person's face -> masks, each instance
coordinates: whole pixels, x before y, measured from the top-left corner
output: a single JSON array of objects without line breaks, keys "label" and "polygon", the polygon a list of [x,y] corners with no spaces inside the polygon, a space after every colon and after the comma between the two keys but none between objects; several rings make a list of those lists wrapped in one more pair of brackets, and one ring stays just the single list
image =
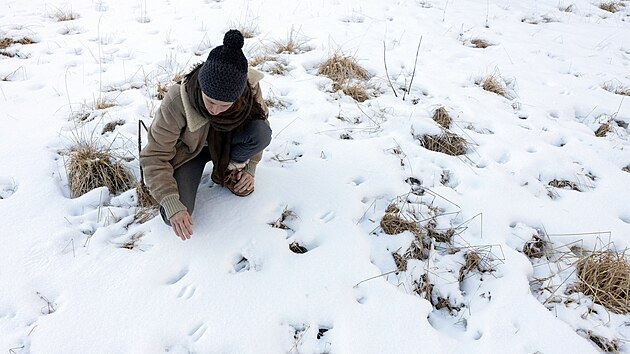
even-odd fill
[{"label": "person's face", "polygon": [[225,111],[230,108],[233,102],[226,102],[213,99],[209,97],[202,91],[202,98],[205,106],[209,113],[213,115],[217,115]]}]

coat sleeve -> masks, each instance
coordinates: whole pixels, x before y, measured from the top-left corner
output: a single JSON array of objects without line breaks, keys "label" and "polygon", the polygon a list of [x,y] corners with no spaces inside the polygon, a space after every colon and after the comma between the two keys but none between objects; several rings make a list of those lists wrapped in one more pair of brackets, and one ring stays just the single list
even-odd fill
[{"label": "coat sleeve", "polygon": [[[264,101],[264,98],[261,92],[260,86],[257,82],[256,85],[252,89],[255,96],[256,101],[260,104],[265,113],[266,118],[265,122],[268,126],[269,124],[268,118],[269,114],[269,110]],[[257,165],[261,160],[263,155],[263,151],[260,152],[253,156],[245,167],[245,171],[249,173],[250,175],[255,176],[255,173]]]},{"label": "coat sleeve", "polygon": [[167,95],[162,102],[154,120],[151,125],[147,137],[147,143],[140,153],[140,163],[144,170],[145,181],[152,194],[165,210],[167,218],[186,208],[180,201],[177,183],[173,175],[174,169],[170,162],[176,154],[176,147],[181,131],[185,126],[185,116],[173,109],[176,100],[182,98],[177,94],[180,88],[176,85],[170,89]]}]

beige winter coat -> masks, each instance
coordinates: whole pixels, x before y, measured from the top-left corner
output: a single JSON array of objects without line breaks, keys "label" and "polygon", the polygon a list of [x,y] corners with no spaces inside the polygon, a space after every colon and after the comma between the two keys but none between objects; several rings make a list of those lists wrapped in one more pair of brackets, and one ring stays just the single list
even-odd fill
[{"label": "beige winter coat", "polygon": [[[191,105],[185,90],[185,85],[176,84],[171,87],[162,102],[148,132],[148,139],[147,143],[140,153],[140,163],[144,170],[145,181],[152,194],[164,209],[168,218],[186,208],[180,201],[177,184],[173,175],[174,170],[198,155],[204,147],[209,130],[208,120],[196,111]],[[248,74],[248,79],[256,99],[267,115],[268,109],[265,104],[259,86],[259,82],[264,75],[260,72],[250,68]],[[250,159],[246,169],[251,175],[255,174],[256,165],[262,157],[262,152]]]}]

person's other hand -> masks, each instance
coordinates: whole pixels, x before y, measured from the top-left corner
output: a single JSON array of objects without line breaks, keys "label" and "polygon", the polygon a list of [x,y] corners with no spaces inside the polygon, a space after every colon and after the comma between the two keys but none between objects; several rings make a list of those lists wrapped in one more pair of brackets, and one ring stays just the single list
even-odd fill
[{"label": "person's other hand", "polygon": [[169,220],[176,235],[184,241],[190,238],[193,233],[192,224],[192,220],[187,210],[182,210],[173,215]]},{"label": "person's other hand", "polygon": [[244,193],[253,189],[254,187],[254,178],[252,175],[245,171],[241,171],[237,173],[236,177],[238,181],[235,185],[234,188],[236,192],[240,193]]}]

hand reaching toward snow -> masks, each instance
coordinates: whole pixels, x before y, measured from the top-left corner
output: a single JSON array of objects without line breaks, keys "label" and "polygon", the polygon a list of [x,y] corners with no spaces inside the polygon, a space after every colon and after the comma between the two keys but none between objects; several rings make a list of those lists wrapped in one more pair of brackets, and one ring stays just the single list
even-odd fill
[{"label": "hand reaching toward snow", "polygon": [[193,233],[192,224],[192,220],[187,210],[182,210],[172,216],[169,220],[176,235],[184,241],[190,238]]}]

